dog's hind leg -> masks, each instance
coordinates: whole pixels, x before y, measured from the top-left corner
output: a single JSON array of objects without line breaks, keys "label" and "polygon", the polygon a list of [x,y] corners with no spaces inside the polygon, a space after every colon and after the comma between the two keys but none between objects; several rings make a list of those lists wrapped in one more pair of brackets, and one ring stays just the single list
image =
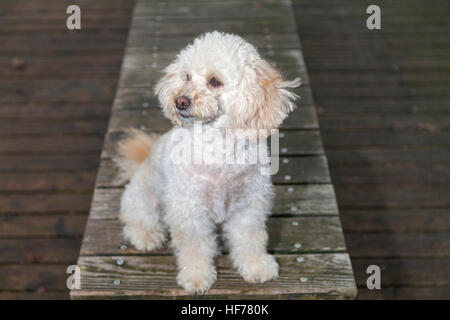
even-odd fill
[{"label": "dog's hind leg", "polygon": [[161,247],[166,237],[166,233],[160,219],[161,212],[160,201],[151,190],[150,186],[153,180],[148,166],[144,162],[138,169],[127,186],[122,197],[121,206],[121,213],[120,217],[121,221],[125,223],[123,230],[125,238],[131,242],[138,250],[145,251],[149,251]]}]

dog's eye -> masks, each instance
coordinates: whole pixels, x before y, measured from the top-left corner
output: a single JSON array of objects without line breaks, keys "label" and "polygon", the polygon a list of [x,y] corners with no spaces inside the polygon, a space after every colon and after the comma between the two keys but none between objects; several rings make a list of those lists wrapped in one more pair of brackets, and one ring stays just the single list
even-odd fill
[{"label": "dog's eye", "polygon": [[186,80],[189,81],[190,81],[190,75],[188,74],[186,74]]},{"label": "dog's eye", "polygon": [[221,86],[224,84],[215,78],[213,77],[212,77],[209,82],[210,85],[216,88]]}]

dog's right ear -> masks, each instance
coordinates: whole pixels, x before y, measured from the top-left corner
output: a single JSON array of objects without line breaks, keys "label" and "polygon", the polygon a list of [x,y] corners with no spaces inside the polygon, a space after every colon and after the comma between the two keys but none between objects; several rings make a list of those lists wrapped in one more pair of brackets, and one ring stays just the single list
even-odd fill
[{"label": "dog's right ear", "polygon": [[175,82],[176,76],[179,70],[178,62],[173,62],[163,70],[164,74],[160,80],[155,84],[154,89],[154,93],[157,95],[162,106],[167,104],[166,98],[167,100],[170,96],[172,91],[171,89],[176,81]]}]

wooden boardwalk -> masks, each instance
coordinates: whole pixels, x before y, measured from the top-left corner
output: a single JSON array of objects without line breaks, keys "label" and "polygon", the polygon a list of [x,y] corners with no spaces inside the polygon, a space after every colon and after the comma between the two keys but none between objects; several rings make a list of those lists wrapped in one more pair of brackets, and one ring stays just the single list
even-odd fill
[{"label": "wooden boardwalk", "polygon": [[[247,284],[231,267],[226,256],[218,258],[218,280],[208,294],[208,298],[353,298],[356,294],[354,279],[341,228],[334,194],[322,145],[307,75],[296,31],[290,1],[263,1],[259,7],[245,0],[238,3],[193,1],[188,4],[171,1],[161,3],[139,0],[135,6],[119,83],[102,155],[93,202],[77,264],[81,269],[81,289],[71,291],[71,297],[77,299],[102,298],[193,298],[176,284],[176,263],[168,248],[150,253],[139,252],[123,239],[122,226],[118,219],[120,198],[124,185],[117,180],[117,169],[112,160],[118,141],[130,127],[159,132],[168,130],[172,125],[164,118],[152,93],[152,87],[161,76],[161,71],[187,43],[199,34],[216,29],[239,34],[251,42],[288,77],[300,76],[305,83],[297,92],[302,98],[299,108],[283,123],[280,142],[281,157],[279,173],[273,177],[277,193],[276,204],[269,222],[269,251],[275,253],[280,264],[280,278],[265,284]],[[180,29],[180,20],[186,26]]]},{"label": "wooden boardwalk", "polygon": [[[449,39],[448,1],[399,0],[381,3],[383,31],[369,31],[364,28],[366,0],[327,1],[293,0],[297,24],[317,106],[323,139],[337,196],[346,239],[358,285],[358,298],[450,298],[449,236],[450,232],[448,170],[449,157],[448,110],[448,55]],[[0,4],[0,36],[3,45],[0,49],[2,67],[0,114],[0,287],[0,299],[68,299],[68,291],[65,286],[67,265],[76,263],[87,214],[89,209],[100,152],[118,77],[131,15],[132,1],[81,0],[57,1],[2,0]],[[73,3],[81,6],[85,18],[82,32],[67,33],[63,18],[66,6]],[[382,291],[364,290],[366,266],[373,263],[382,265]],[[25,60],[25,70],[11,68],[11,59],[16,56]]]}]

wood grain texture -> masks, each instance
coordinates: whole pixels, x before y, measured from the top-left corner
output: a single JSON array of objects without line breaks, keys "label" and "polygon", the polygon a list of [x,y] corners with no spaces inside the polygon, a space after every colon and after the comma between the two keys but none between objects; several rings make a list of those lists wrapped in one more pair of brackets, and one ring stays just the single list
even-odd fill
[{"label": "wood grain texture", "polygon": [[[306,217],[284,218],[269,218],[267,223],[269,235],[268,251],[278,253],[294,253],[299,252],[303,253],[318,252],[341,252],[345,251],[345,243],[338,217]],[[164,255],[171,254],[172,250],[168,246],[150,253],[144,253],[137,250],[124,239],[122,233],[123,224],[116,219],[100,220],[89,219],[87,223],[86,229],[80,254],[81,256],[130,254],[137,255]],[[124,249],[120,248],[123,244],[127,247]],[[222,250],[226,251],[227,249],[224,245]],[[300,244],[300,247],[296,247],[295,244]]]},{"label": "wood grain texture", "polygon": [[[24,1],[5,0],[0,2],[1,19],[0,24],[0,67],[2,75],[0,85],[0,299],[69,299],[66,283],[68,265],[76,264],[94,187],[103,141],[118,79],[133,1],[123,0],[113,1],[99,0],[94,3],[83,0],[72,2],[82,7],[82,31],[68,32],[65,23],[67,1]],[[13,63],[18,60],[22,62],[22,68],[17,68]]]},{"label": "wood grain texture", "polygon": [[[353,282],[348,280],[352,277],[349,258],[347,254],[311,254],[307,255],[277,255],[276,258],[281,265],[280,278],[265,284],[251,284],[244,282],[237,272],[233,270],[227,257],[219,257],[216,262],[218,273],[218,280],[209,292],[207,298],[221,298],[232,296],[240,299],[257,298],[294,298],[298,299],[319,297],[340,298],[351,298],[355,293]],[[71,291],[72,298],[98,297],[117,298],[127,298],[166,299],[175,296],[182,298],[193,298],[175,283],[176,271],[174,256],[147,257],[123,256],[95,257],[80,257],[78,264],[81,268],[81,291],[75,290]],[[120,280],[120,285],[113,284],[114,280]],[[125,262],[121,265],[116,264],[119,259]],[[297,258],[303,258],[303,262],[298,262]],[[299,278],[304,278],[306,282],[301,282]]]},{"label": "wood grain texture", "polygon": [[[281,160],[278,173],[272,177],[272,181],[276,184],[307,183],[330,183],[328,168],[325,156],[315,156],[295,157],[289,158],[289,163],[284,163]],[[99,173],[97,177],[96,186],[104,188],[117,187],[121,187],[126,183],[118,179],[117,168],[116,164],[110,159],[103,159],[100,164]]]},{"label": "wood grain texture", "polygon": [[[272,212],[272,216],[285,216],[290,215],[294,216],[301,215],[337,215],[338,213],[334,192],[332,185],[326,184],[309,184],[305,185],[295,185],[275,186],[276,195],[274,205]],[[119,215],[120,205],[120,199],[124,188],[96,188],[91,207],[90,219],[117,219]]]},{"label": "wood grain texture", "polygon": [[[322,1],[293,0],[297,25],[302,41],[302,46],[320,116],[321,131],[340,208],[344,230],[358,285],[358,299],[450,299],[448,268],[448,241],[450,234],[448,167],[449,163],[449,109],[448,86],[450,75],[448,71],[448,58],[450,20],[447,15],[449,3],[444,1],[403,0],[379,3],[382,13],[382,31],[367,30],[364,25],[367,1],[328,0]],[[381,265],[382,290],[367,290],[365,269],[371,264]]]},{"label": "wood grain texture", "polygon": [[[312,298],[352,298],[357,293],[341,227],[335,198],[321,141],[317,118],[305,64],[297,36],[293,34],[295,25],[289,1],[253,3],[246,0],[241,2],[188,3],[168,2],[157,4],[142,0],[136,4],[116,95],[102,153],[91,210],[84,236],[78,264],[82,269],[82,290],[70,292],[73,299],[116,298],[162,299],[173,298],[193,298],[175,283],[176,266],[172,252],[167,246],[152,253],[141,253],[122,238],[122,225],[118,220],[120,198],[125,182],[117,180],[117,168],[112,160],[116,153],[116,146],[129,128],[138,128],[150,132],[164,132],[173,127],[158,108],[158,102],[152,92],[152,87],[160,77],[162,69],[173,59],[177,52],[198,34],[213,28],[240,34],[256,44],[262,55],[275,64],[287,78],[302,77],[303,87],[294,90],[301,98],[296,109],[281,126],[279,173],[272,178],[276,186],[276,199],[272,215],[268,221],[269,241],[268,250],[276,254],[281,266],[281,279],[261,285],[246,284],[231,268],[226,257],[218,257],[219,280],[205,298],[287,298],[291,299]],[[187,28],[178,28],[182,18]],[[116,259],[123,259],[126,263],[118,265]],[[120,285],[114,285],[114,280],[120,280]],[[224,254],[228,249],[221,243]],[[299,263],[298,257],[305,258]]]}]

